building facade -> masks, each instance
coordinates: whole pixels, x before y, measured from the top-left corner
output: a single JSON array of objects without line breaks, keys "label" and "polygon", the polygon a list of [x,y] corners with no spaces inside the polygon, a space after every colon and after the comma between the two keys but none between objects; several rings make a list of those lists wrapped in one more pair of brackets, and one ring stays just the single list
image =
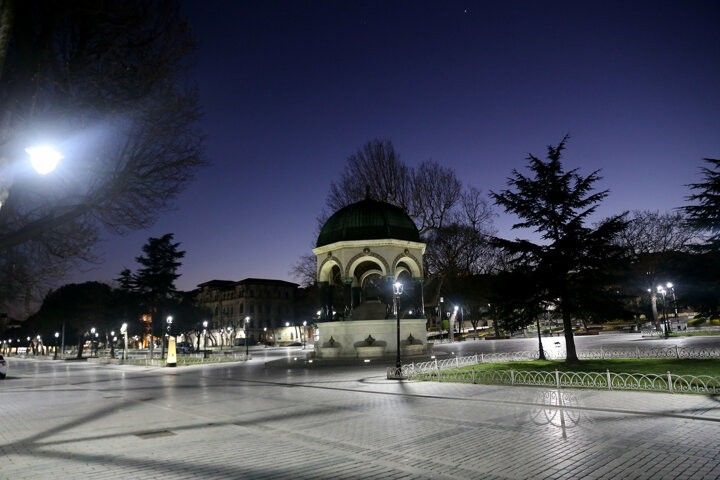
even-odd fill
[{"label": "building facade", "polygon": [[295,300],[298,288],[297,284],[279,280],[250,278],[239,281],[213,280],[199,284],[195,304],[211,313],[208,329],[221,337],[217,340],[222,344],[234,345],[237,339],[245,338],[245,327],[250,342],[276,343],[276,336],[289,327],[296,326]]}]

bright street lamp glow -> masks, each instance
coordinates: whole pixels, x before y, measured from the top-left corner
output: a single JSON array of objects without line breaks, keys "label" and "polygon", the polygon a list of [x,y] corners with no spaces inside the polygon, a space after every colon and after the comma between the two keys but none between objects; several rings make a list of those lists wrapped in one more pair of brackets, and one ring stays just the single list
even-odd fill
[{"label": "bright street lamp glow", "polygon": [[37,172],[44,175],[53,171],[60,160],[64,158],[63,154],[62,154],[53,148],[48,146],[41,146],[37,147],[29,147],[25,149],[29,156],[33,167]]}]

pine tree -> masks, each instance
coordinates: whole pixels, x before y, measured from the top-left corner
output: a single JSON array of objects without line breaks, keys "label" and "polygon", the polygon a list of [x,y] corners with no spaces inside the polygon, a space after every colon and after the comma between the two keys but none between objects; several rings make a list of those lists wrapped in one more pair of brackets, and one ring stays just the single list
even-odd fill
[{"label": "pine tree", "polygon": [[691,227],[701,231],[706,231],[710,233],[709,246],[718,249],[720,246],[720,159],[712,159],[707,158],[703,160],[710,165],[700,169],[704,178],[703,182],[689,185],[690,189],[699,192],[688,196],[685,198],[692,202],[698,202],[694,205],[683,207],[688,217],[688,222]]},{"label": "pine tree", "polygon": [[[181,243],[173,243],[173,234],[169,233],[159,238],[149,238],[147,243],[143,247],[144,256],[137,257],[136,261],[142,266],[135,275],[135,284],[137,291],[143,300],[147,309],[151,316],[150,332],[153,336],[157,318],[163,318],[163,310],[174,298],[177,291],[174,284],[175,280],[181,276],[177,272],[181,264],[180,260],[185,256],[185,252],[177,250]],[[154,342],[150,341],[150,355],[152,356]]]},{"label": "pine tree", "polygon": [[185,257],[185,252],[177,250],[181,243],[173,243],[174,234],[169,233],[159,238],[149,238],[147,243],[143,247],[144,256],[140,256],[135,259],[141,266],[135,276],[135,283],[137,290],[147,298],[154,302],[162,301],[172,298],[176,292],[174,282],[181,276],[176,272],[182,264],[180,260]]},{"label": "pine tree", "polygon": [[517,215],[521,220],[512,228],[532,228],[546,242],[538,244],[525,240],[510,241],[498,239],[498,245],[515,256],[517,266],[526,269],[530,267],[534,273],[536,293],[533,297],[539,302],[555,305],[562,315],[567,352],[566,361],[570,363],[578,362],[572,329],[573,314],[579,312],[583,303],[582,295],[587,295],[588,290],[587,279],[592,278],[596,290],[603,290],[602,273],[608,261],[620,255],[620,249],[612,246],[611,241],[625,224],[622,215],[609,218],[593,229],[583,225],[595,211],[598,205],[607,195],[608,190],[593,192],[593,186],[600,178],[597,170],[584,177],[579,174],[577,169],[565,171],[560,160],[568,139],[567,135],[557,146],[548,146],[547,160],[543,161],[533,155],[529,156],[529,168],[534,176],[526,176],[514,169],[508,181],[510,189],[491,194],[497,205],[504,207],[505,211]]}]

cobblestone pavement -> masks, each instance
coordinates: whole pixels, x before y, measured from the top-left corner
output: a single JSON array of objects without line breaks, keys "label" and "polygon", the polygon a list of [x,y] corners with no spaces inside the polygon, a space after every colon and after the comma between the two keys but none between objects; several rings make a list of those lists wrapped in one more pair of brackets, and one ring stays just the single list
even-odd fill
[{"label": "cobblestone pavement", "polygon": [[150,368],[11,358],[8,378],[0,383],[0,479],[88,478],[201,479],[635,479],[720,479],[720,397],[652,393],[610,392],[388,381],[383,366],[327,367],[312,369],[266,368],[260,358],[244,364],[211,365],[177,368]]}]

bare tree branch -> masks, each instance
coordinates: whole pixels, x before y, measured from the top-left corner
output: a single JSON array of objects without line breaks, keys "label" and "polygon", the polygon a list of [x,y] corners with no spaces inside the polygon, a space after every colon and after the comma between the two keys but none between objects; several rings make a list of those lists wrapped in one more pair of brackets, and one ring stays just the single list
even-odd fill
[{"label": "bare tree branch", "polygon": [[[31,2],[1,2],[0,9],[0,103],[3,112],[0,125],[0,197],[0,254],[14,261],[0,272],[0,280],[22,270],[27,280],[40,266],[28,258],[43,258],[49,271],[62,272],[74,258],[92,259],[92,248],[102,228],[118,233],[151,225],[193,177],[197,169],[203,165],[202,138],[198,130],[200,111],[196,91],[186,83],[186,62],[194,44],[186,21],[181,16],[177,0],[110,0],[102,2],[91,0],[39,0]],[[66,159],[48,178],[39,179],[20,167],[24,147],[41,140],[61,145]],[[13,297],[9,293],[0,298],[0,305]]]}]

